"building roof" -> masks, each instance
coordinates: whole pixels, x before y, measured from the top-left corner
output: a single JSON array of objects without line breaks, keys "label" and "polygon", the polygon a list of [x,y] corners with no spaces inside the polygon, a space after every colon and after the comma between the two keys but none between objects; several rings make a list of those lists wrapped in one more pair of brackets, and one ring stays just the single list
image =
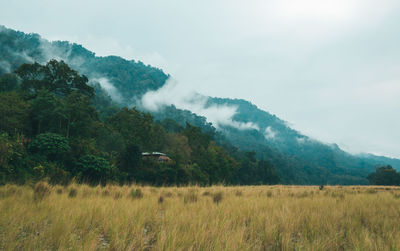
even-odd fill
[{"label": "building roof", "polygon": [[166,154],[159,152],[154,152],[148,153],[150,152],[144,152],[143,151],[142,156],[167,156]]}]

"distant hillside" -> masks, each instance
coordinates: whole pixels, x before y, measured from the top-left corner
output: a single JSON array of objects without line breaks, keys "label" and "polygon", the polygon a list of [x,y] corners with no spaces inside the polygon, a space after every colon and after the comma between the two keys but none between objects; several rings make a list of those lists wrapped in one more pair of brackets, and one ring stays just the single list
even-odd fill
[{"label": "distant hillside", "polygon": [[378,156],[371,154],[360,154],[357,156],[377,166],[391,165],[391,166],[399,171],[400,171],[400,159],[386,157],[382,156]]},{"label": "distant hillside", "polygon": [[10,29],[0,26],[0,74],[13,71],[23,63],[32,63],[35,61],[42,64],[47,62],[51,59],[62,59],[74,69],[86,75],[93,81],[97,81],[106,89],[111,92],[110,96],[118,97],[118,102],[124,104],[134,102],[135,98],[139,97],[147,91],[158,89],[164,84],[168,77],[162,70],[146,65],[139,61],[137,62],[133,60],[129,61],[117,56],[98,57],[92,52],[77,44],[64,41],[58,41],[50,42],[42,38],[37,34],[28,34]]},{"label": "distant hillside", "polygon": [[[218,130],[203,117],[187,110],[178,109],[173,106],[167,106],[151,114],[158,120],[169,118],[184,126],[186,122],[201,127],[204,131],[214,135],[218,144],[225,145],[233,152],[237,149],[244,151],[255,151],[258,158],[271,161],[277,169],[283,183],[294,184],[367,184],[366,176],[374,170],[374,166],[389,164],[400,171],[400,160],[370,155],[352,155],[342,150],[335,144],[327,145],[304,135],[289,127],[286,122],[274,115],[259,109],[248,101],[237,99],[215,98],[207,97],[207,106],[220,105],[238,108],[233,120],[237,122],[251,123],[255,128],[241,129],[227,125],[219,126]],[[96,57],[94,53],[87,50],[80,45],[74,44],[64,41],[49,42],[36,34],[26,34],[0,26],[0,73],[11,72],[22,63],[37,61],[43,63],[52,58],[61,59],[65,61],[78,71],[87,75],[93,84],[102,87],[114,100],[122,106],[128,106],[136,103],[142,95],[149,91],[158,89],[164,85],[169,76],[161,70],[133,60],[129,61],[116,56]]]}]

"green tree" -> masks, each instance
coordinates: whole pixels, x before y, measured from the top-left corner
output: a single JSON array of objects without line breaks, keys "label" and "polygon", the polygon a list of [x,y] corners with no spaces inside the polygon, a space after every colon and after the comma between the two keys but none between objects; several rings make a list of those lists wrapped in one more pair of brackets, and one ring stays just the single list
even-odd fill
[{"label": "green tree", "polygon": [[80,75],[74,70],[73,70],[63,61],[51,60],[45,65],[41,65],[35,62],[34,64],[23,64],[14,72],[21,78],[22,82],[21,86],[23,91],[24,91],[29,95],[35,95],[38,90],[45,89],[59,96],[65,96],[75,91],[77,91],[83,95],[91,97],[94,95],[94,90],[92,86],[87,85],[88,80],[86,76]]},{"label": "green tree", "polygon": [[55,132],[62,133],[62,126],[65,119],[63,115],[62,108],[62,103],[56,96],[45,89],[40,89],[37,93],[36,97],[30,100],[31,108],[32,127],[35,134],[41,134],[39,133],[50,131]]},{"label": "green tree", "polygon": [[0,76],[0,92],[12,91],[18,89],[18,80],[15,74],[11,74],[7,73]]},{"label": "green tree", "polygon": [[396,185],[396,186],[400,185],[400,173],[396,172],[397,171],[391,167],[393,166],[388,165],[387,166],[383,166],[376,168],[376,172],[369,175],[367,177],[368,180],[371,185]]},{"label": "green tree", "polygon": [[97,112],[93,106],[90,98],[75,91],[69,94],[63,101],[63,109],[59,113],[63,115],[66,120],[66,130],[65,134],[67,138],[71,137],[89,137],[91,133],[91,129],[93,128],[93,124],[97,119]]},{"label": "green tree", "polygon": [[0,130],[12,134],[21,133],[29,129],[28,123],[29,119],[29,112],[30,108],[29,104],[22,99],[16,92],[4,92],[0,94]]},{"label": "green tree", "polygon": [[61,161],[70,150],[68,139],[63,136],[59,134],[51,133],[43,133],[36,136],[29,146],[29,149],[32,153],[37,154],[44,156],[47,160],[54,161]]},{"label": "green tree", "polygon": [[190,163],[190,159],[192,150],[191,149],[188,142],[188,138],[184,135],[176,133],[168,133],[166,136],[166,140],[164,146],[163,151],[169,155],[175,162],[184,164],[185,165]]},{"label": "green tree", "polygon": [[25,182],[32,177],[32,168],[28,165],[26,160],[27,154],[24,143],[27,141],[22,135],[15,135],[11,137],[6,133],[2,133],[0,136],[0,184],[3,184],[7,182],[16,182],[21,184]]},{"label": "green tree", "polygon": [[153,143],[152,141],[153,119],[151,115],[147,113],[142,113],[135,108],[127,109],[129,108],[123,108],[123,109],[106,120],[106,124],[118,132],[125,138],[126,142],[133,142],[143,150],[146,151],[155,151],[152,148]]},{"label": "green tree", "polygon": [[120,170],[121,171],[125,173],[126,173],[127,179],[130,182],[134,180],[140,181],[138,179],[138,178],[140,170],[142,166],[142,153],[139,148],[135,143],[131,142],[130,143],[129,142],[119,158],[118,162],[118,166]]},{"label": "green tree", "polygon": [[96,184],[100,183],[105,184],[107,181],[112,179],[112,165],[105,159],[101,157],[92,155],[83,155],[76,164],[76,168],[75,173],[79,177],[81,181],[90,183],[91,184]]}]

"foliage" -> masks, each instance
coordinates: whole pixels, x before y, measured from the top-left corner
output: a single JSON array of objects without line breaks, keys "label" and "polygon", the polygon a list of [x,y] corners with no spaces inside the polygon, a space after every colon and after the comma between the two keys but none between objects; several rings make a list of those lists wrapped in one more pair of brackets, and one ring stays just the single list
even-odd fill
[{"label": "foliage", "polygon": [[[118,169],[118,162],[128,142],[133,143],[142,151],[165,151],[174,158],[175,166],[164,169],[172,176],[167,179],[185,183],[202,180],[202,184],[225,182],[241,183],[246,182],[256,183],[277,182],[277,179],[265,179],[260,176],[278,175],[283,184],[367,184],[366,176],[373,170],[373,166],[391,164],[396,170],[400,168],[400,160],[374,156],[353,156],[343,151],[336,145],[327,145],[305,136],[289,127],[286,122],[244,100],[234,99],[208,98],[206,106],[217,106],[226,105],[238,108],[233,120],[240,122],[257,124],[260,130],[242,130],[229,126],[221,126],[218,132],[205,118],[188,111],[169,106],[149,115],[132,109],[128,112],[120,109],[121,106],[132,106],[146,92],[157,89],[164,85],[169,76],[161,70],[133,60],[129,61],[116,56],[98,57],[80,45],[62,41],[49,42],[35,34],[26,34],[0,26],[0,76],[0,92],[5,92],[6,97],[12,91],[18,92],[19,97],[0,98],[1,130],[11,135],[23,133],[28,139],[44,132],[58,133],[68,138],[77,149],[71,150],[70,160],[63,164],[67,169],[71,169],[75,161],[85,154],[92,154],[104,156]],[[201,142],[199,150],[184,132],[187,124],[201,128],[201,132],[215,142],[216,146],[224,148],[222,152]],[[108,79],[120,96],[113,101],[100,84],[99,78]],[[267,163],[251,163],[246,160],[245,152],[255,152],[257,161],[263,160]],[[258,178],[241,178],[237,170],[249,170]],[[153,176],[145,178],[146,182],[155,180],[154,170],[147,168],[142,174]],[[218,156],[224,155],[223,151],[233,158],[225,163]],[[174,142],[183,146],[184,150],[171,146]],[[118,173],[122,180],[126,180],[127,173]],[[227,162],[233,165],[228,171],[224,166]],[[272,130],[272,135],[265,134],[267,129]],[[168,132],[181,136],[169,137]],[[182,135],[188,138],[188,144],[183,140]],[[50,60],[58,57],[63,61]],[[222,177],[221,172],[226,172],[226,177]],[[134,179],[143,181],[142,177]],[[127,123],[122,122],[127,117]],[[275,171],[269,172],[272,167]]]},{"label": "foliage", "polygon": [[87,182],[93,184],[97,184],[100,182],[104,184],[107,180],[111,178],[112,171],[112,167],[110,163],[105,159],[101,157],[92,155],[86,155],[82,156],[76,164],[75,172],[82,181]]},{"label": "foliage", "polygon": [[36,136],[29,146],[30,151],[35,154],[39,154],[46,157],[49,160],[55,161],[59,160],[63,158],[65,154],[69,152],[70,148],[69,144],[67,139],[61,135],[53,133],[43,133]]},{"label": "foliage", "polygon": [[137,189],[131,189],[130,193],[130,197],[134,199],[141,198],[143,197],[143,193],[141,189],[139,188],[135,188]]},{"label": "foliage", "polygon": [[399,186],[400,184],[400,173],[391,167],[393,166],[387,165],[389,166],[385,166],[377,167],[375,173],[372,173],[369,175],[367,177],[371,185],[376,185]]},{"label": "foliage", "polygon": [[15,92],[0,92],[0,130],[6,132],[10,134],[14,134],[23,133],[29,130],[28,123],[29,112],[30,107],[28,103],[24,100]]},{"label": "foliage", "polygon": [[49,185],[47,183],[43,182],[38,182],[40,183],[35,184],[33,191],[34,191],[34,201],[37,202],[38,202],[48,197],[51,193],[51,189]]},{"label": "foliage", "polygon": [[22,64],[15,72],[22,81],[21,84],[21,90],[27,92],[28,95],[35,95],[38,90],[45,89],[59,96],[65,96],[74,91],[77,91],[86,96],[94,96],[94,91],[93,87],[87,85],[88,79],[85,75],[79,75],[76,71],[71,69],[64,61],[59,61],[52,59],[45,65],[41,65],[36,62],[33,64]]},{"label": "foliage", "polygon": [[[45,66],[38,63],[21,65],[15,72],[14,78],[8,75],[1,79],[18,80],[3,86],[8,86],[0,94],[4,101],[0,103],[0,110],[8,118],[2,121],[0,130],[5,133],[0,140],[1,182],[24,182],[46,179],[52,184],[67,185],[72,179],[94,185],[99,183],[104,184],[108,182],[130,183],[134,182],[158,185],[192,184],[209,185],[218,183],[263,184],[279,182],[272,165],[264,165],[256,160],[254,165],[260,165],[257,172],[250,174],[258,176],[239,181],[241,166],[246,165],[244,153],[236,152],[234,158],[228,150],[214,140],[217,135],[212,127],[206,123],[201,128],[186,122],[182,125],[169,119],[155,122],[153,116],[134,108],[117,108],[113,102],[107,102],[107,98],[99,89],[94,94],[94,89],[88,85],[88,79],[71,68],[63,61],[50,60]],[[172,159],[164,163],[152,158],[143,160],[141,155],[143,152],[164,151]],[[194,122],[200,124],[205,121],[194,118]],[[100,117],[95,106],[103,113]]]}]

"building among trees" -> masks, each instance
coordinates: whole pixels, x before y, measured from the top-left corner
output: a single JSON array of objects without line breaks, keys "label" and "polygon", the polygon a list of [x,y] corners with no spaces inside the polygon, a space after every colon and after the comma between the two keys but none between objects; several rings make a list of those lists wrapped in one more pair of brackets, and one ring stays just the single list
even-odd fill
[{"label": "building among trees", "polygon": [[152,153],[147,152],[143,152],[142,154],[142,158],[147,160],[152,159],[157,161],[161,163],[167,163],[173,160],[166,155],[166,154],[159,152],[150,152]]}]

